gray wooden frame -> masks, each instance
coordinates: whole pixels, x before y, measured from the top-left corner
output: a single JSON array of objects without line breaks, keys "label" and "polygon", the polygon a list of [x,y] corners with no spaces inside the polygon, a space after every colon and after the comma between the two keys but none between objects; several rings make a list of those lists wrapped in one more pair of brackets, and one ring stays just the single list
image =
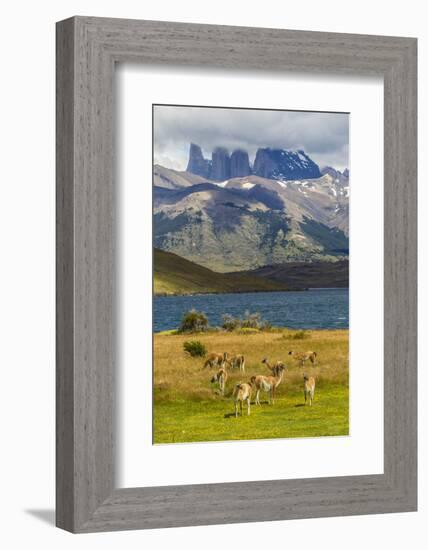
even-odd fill
[{"label": "gray wooden frame", "polygon": [[[413,38],[374,36],[80,17],[76,17],[57,23],[57,526],[73,532],[82,532],[276,520],[330,516],[413,511],[417,508],[416,235],[416,44]],[[332,72],[343,74],[380,75],[384,78],[385,285],[384,416],[384,474],[376,475],[185,486],[116,489],[114,485],[115,431],[114,413],[115,317],[115,216],[113,102],[114,63],[128,62],[267,71]]]}]

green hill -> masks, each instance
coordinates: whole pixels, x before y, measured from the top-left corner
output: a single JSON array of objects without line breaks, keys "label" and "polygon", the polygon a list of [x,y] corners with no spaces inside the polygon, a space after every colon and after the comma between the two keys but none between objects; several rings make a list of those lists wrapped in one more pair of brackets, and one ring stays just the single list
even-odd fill
[{"label": "green hill", "polygon": [[252,276],[244,274],[228,274],[218,273],[187,260],[175,254],[154,248],[154,291],[156,295],[234,292],[248,292],[271,291],[288,290],[283,283],[267,280],[259,276]]}]

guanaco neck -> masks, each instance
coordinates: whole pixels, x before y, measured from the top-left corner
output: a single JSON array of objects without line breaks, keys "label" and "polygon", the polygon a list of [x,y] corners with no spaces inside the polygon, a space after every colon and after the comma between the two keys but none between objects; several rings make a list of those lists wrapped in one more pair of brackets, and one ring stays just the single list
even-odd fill
[{"label": "guanaco neck", "polygon": [[272,371],[274,370],[274,368],[269,362],[266,358],[264,361],[264,362],[268,368]]},{"label": "guanaco neck", "polygon": [[275,380],[275,386],[279,385],[279,384],[282,380],[284,374],[284,370],[281,370],[277,375],[273,377]]}]

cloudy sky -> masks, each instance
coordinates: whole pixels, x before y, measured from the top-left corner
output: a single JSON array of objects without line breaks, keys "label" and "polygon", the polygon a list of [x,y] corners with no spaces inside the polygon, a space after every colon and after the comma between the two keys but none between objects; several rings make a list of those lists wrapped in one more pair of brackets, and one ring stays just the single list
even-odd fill
[{"label": "cloudy sky", "polygon": [[200,145],[205,157],[210,159],[212,150],[217,146],[227,147],[230,152],[234,149],[239,148],[247,150],[252,164],[258,147],[280,148],[293,150],[302,149],[321,167],[329,165],[341,170],[348,167],[349,115],[341,113],[331,113],[213,108],[162,106],[154,106],[154,163],[179,170],[186,170],[190,142]]}]

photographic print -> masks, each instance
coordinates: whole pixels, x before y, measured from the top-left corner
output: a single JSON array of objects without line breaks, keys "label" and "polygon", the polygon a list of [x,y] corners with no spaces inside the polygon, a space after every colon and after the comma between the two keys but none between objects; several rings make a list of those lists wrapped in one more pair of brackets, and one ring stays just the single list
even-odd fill
[{"label": "photographic print", "polygon": [[167,105],[153,105],[153,440],[154,444],[238,440],[339,436],[349,435],[349,206],[349,113]]}]

